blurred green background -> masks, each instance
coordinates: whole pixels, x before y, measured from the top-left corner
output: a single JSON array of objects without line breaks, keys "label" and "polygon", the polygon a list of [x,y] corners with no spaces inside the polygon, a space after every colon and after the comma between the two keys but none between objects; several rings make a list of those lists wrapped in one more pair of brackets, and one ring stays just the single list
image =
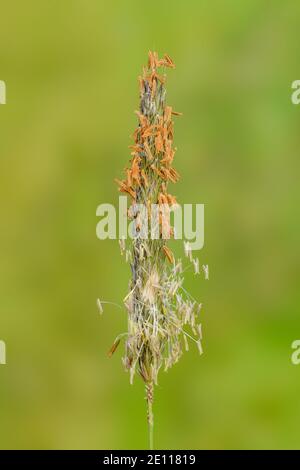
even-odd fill
[{"label": "blurred green background", "polygon": [[155,402],[155,447],[162,449],[191,448],[300,448],[300,367],[291,365],[291,341],[300,338],[299,297],[299,138],[300,108],[291,103],[291,81],[300,79],[299,44],[300,7],[295,1],[231,0],[148,1],[52,0],[14,0],[0,3],[0,79],[7,82],[7,104],[0,107],[0,188],[1,194],[0,337],[7,345],[7,366],[0,366],[0,448],[145,448],[147,444],[144,391],[139,379],[131,387],[121,364],[122,348],[109,360],[106,354],[116,335],[126,329],[126,314],[108,305],[102,318],[97,312],[96,297],[120,303],[127,291],[129,269],[120,255],[117,241],[99,241],[96,237],[96,207],[103,202],[117,203],[118,195],[113,177],[120,177],[129,157],[130,136],[137,122],[133,112],[138,106],[137,77],[150,49],[169,53],[178,67],[168,72],[168,102],[184,114],[175,124],[176,166],[182,177],[175,190],[180,202],[205,203],[205,247],[199,254],[201,263],[210,264],[210,281],[187,274],[186,285],[203,304],[204,354],[201,358],[193,347],[171,371],[161,374]]}]

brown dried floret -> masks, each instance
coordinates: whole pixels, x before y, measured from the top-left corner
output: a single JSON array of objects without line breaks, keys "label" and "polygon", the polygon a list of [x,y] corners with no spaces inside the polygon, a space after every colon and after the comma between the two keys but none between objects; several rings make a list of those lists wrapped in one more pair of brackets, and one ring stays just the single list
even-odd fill
[{"label": "brown dried floret", "polygon": [[166,256],[170,263],[174,264],[174,256],[171,250],[170,250],[165,244],[162,248]]}]

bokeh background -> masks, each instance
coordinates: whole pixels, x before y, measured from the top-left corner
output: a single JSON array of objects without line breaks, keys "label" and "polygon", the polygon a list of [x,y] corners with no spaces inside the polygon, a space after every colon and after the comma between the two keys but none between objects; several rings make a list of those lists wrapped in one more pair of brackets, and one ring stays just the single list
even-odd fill
[{"label": "bokeh background", "polygon": [[205,203],[205,247],[199,254],[201,263],[210,264],[210,281],[187,274],[186,285],[203,304],[204,354],[201,358],[193,347],[171,371],[161,374],[155,402],[155,446],[160,449],[209,448],[300,448],[300,366],[291,365],[291,341],[300,338],[299,297],[299,149],[300,107],[291,104],[291,82],[300,78],[299,43],[300,6],[294,1],[233,0],[141,1],[60,0],[13,0],[0,3],[0,78],[7,84],[7,104],[0,107],[0,196],[1,212],[0,249],[0,336],[7,344],[7,366],[0,366],[0,448],[82,448],[131,449],[148,447],[143,384],[139,380],[131,387],[121,364],[122,348],[109,360],[106,354],[116,335],[126,329],[126,313],[108,305],[102,318],[97,312],[96,297],[120,303],[127,291],[129,272],[115,241],[99,241],[95,234],[97,205],[103,202],[117,203],[118,195],[113,179],[120,176],[129,157],[130,135],[137,122],[133,112],[138,106],[137,77],[150,49],[169,53],[178,67],[168,72],[168,102],[184,113],[175,126],[176,164],[182,178],[175,191],[180,202]]}]

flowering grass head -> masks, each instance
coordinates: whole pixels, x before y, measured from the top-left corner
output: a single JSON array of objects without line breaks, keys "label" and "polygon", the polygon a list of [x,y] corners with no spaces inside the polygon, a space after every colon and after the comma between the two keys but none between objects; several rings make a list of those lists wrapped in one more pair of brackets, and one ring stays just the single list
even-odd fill
[{"label": "flowering grass head", "polygon": [[[128,217],[132,223],[136,236],[132,239],[130,247],[125,247],[125,241],[120,241],[121,251],[126,253],[126,257],[131,267],[131,276],[129,291],[124,300],[128,315],[128,331],[125,341],[125,355],[123,359],[125,367],[130,373],[131,383],[136,372],[146,384],[149,425],[153,424],[152,408],[153,392],[153,385],[157,384],[159,371],[162,367],[166,370],[178,361],[184,349],[188,349],[190,340],[195,342],[201,353],[201,327],[199,320],[201,305],[196,302],[183,287],[184,278],[181,260],[176,260],[167,243],[169,238],[174,237],[174,230],[170,222],[170,211],[177,205],[176,197],[169,192],[169,185],[177,182],[180,176],[174,166],[174,160],[176,149],[173,145],[174,129],[173,116],[181,115],[166,103],[166,76],[164,72],[167,68],[175,68],[174,61],[166,54],[160,59],[156,52],[149,52],[147,65],[139,79],[140,105],[137,111],[138,125],[133,134],[133,143],[130,147],[131,159],[123,180],[116,180],[120,192],[126,193],[131,198],[131,205],[128,211]],[[199,273],[199,261],[193,259],[192,252],[186,243],[185,253],[195,270]],[[148,226],[151,233],[141,237],[142,217],[152,218]],[[154,215],[150,208],[155,205],[158,209],[158,214]],[[111,349],[112,354],[119,343],[119,337]],[[144,215],[140,209],[142,205],[148,209]],[[153,238],[153,226],[157,235]]]}]

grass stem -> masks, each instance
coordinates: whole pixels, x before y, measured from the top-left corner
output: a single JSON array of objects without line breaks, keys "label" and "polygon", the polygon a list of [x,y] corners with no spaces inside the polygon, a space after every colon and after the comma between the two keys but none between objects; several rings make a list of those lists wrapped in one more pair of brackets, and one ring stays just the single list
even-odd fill
[{"label": "grass stem", "polygon": [[151,382],[146,385],[146,391],[147,411],[148,430],[149,444],[149,449],[153,451],[153,435],[154,425],[153,404],[153,382]]}]

